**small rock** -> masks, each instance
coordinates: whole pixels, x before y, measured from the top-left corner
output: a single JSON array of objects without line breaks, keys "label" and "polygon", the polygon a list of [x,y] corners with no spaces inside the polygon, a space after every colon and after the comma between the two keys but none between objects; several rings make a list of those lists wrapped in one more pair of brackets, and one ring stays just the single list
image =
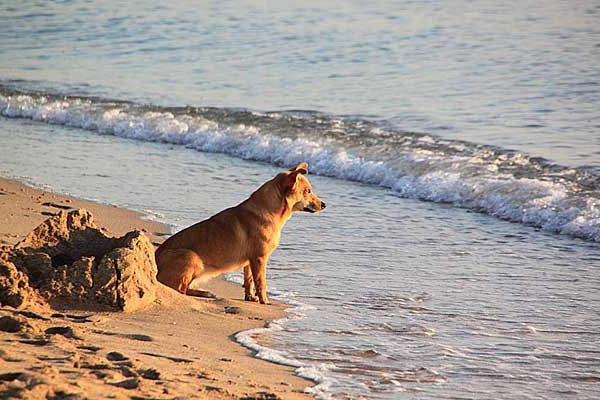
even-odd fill
[{"label": "small rock", "polygon": [[140,384],[139,378],[135,377],[132,377],[119,382],[113,383],[110,384],[117,387],[120,387],[126,389],[135,389],[139,387],[139,382]]},{"label": "small rock", "polygon": [[240,314],[241,312],[241,308],[236,306],[226,306],[224,309],[226,314]]},{"label": "small rock", "polygon": [[12,381],[16,380],[20,378],[22,374],[22,372],[8,372],[10,373],[6,373],[0,374],[0,381]]},{"label": "small rock", "polygon": [[[79,362],[77,362],[73,365],[77,368],[81,368],[95,370],[106,370],[111,369],[111,366],[107,364],[99,363]],[[74,365],[77,364],[78,366]]]},{"label": "small rock", "polygon": [[216,295],[209,291],[205,290],[189,288],[186,293],[188,296],[192,296],[204,298],[209,299],[216,299]]},{"label": "small rock", "polygon": [[80,339],[75,333],[73,329],[71,327],[67,326],[60,326],[56,327],[52,327],[45,329],[45,333],[49,335],[53,335],[58,334],[63,336],[67,338]]},{"label": "small rock", "polygon": [[28,344],[38,346],[45,346],[49,344],[50,342],[49,340],[43,339],[26,339],[22,340],[19,340],[20,343]]},{"label": "small rock", "polygon": [[41,315],[30,311],[22,310],[20,311],[16,311],[17,314],[22,315],[29,318],[42,320],[45,321],[49,321],[50,319]]},{"label": "small rock", "polygon": [[106,363],[103,358],[92,354],[93,355],[82,355],[81,359],[76,362],[77,365],[73,365],[77,368],[80,368],[94,370],[105,370],[114,368],[110,364]]},{"label": "small rock", "polygon": [[62,390],[59,390],[55,392],[53,396],[49,394],[46,398],[49,400],[83,400],[87,398],[82,395],[78,393],[68,393]]},{"label": "small rock", "polygon": [[94,375],[96,378],[101,379],[111,378],[112,376],[113,375],[109,372],[108,372],[101,370],[94,370],[90,371],[90,374]]},{"label": "small rock", "polygon": [[22,329],[23,325],[23,323],[17,319],[13,317],[9,316],[2,316],[4,317],[0,317],[0,331],[8,332],[10,333],[14,333],[18,332]]},{"label": "small rock", "polygon": [[121,366],[120,369],[122,375],[128,378],[133,377],[137,377],[138,375],[138,373],[130,368],[129,366]]},{"label": "small rock", "polygon": [[94,353],[102,349],[102,347],[90,345],[80,345],[82,346],[77,346],[78,349],[87,350]]},{"label": "small rock", "polygon": [[106,358],[110,361],[121,361],[128,360],[128,357],[127,357],[122,354],[118,352],[109,352]]},{"label": "small rock", "polygon": [[57,203],[51,202],[45,202],[41,204],[43,205],[41,206],[51,207],[66,210],[68,210],[72,208],[71,206],[62,205]]},{"label": "small rock", "polygon": [[225,393],[225,389],[224,389],[220,387],[210,385],[206,385],[205,388],[206,391],[216,392],[221,393]]},{"label": "small rock", "polygon": [[95,314],[78,315],[74,314],[66,314],[66,317],[72,320],[74,321],[72,322],[83,323],[92,322],[92,320],[88,318],[95,316],[93,315]]},{"label": "small rock", "polygon": [[[210,373],[205,371],[200,371],[202,372],[198,372],[195,376],[200,379],[213,380],[217,380],[210,376]],[[192,376],[194,375],[190,373]]]},{"label": "small rock", "polygon": [[279,396],[273,393],[269,392],[261,391],[263,392],[258,392],[253,395],[247,396],[240,398],[240,400],[283,400]]},{"label": "small rock", "polygon": [[160,377],[160,372],[157,370],[153,368],[148,368],[150,369],[141,369],[137,371],[140,375],[140,376],[146,379],[153,380],[158,380]]}]

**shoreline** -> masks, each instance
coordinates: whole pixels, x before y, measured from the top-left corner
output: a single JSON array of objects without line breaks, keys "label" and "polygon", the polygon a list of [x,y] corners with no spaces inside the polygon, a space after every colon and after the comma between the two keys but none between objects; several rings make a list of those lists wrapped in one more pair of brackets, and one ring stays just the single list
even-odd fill
[{"label": "shoreline", "polygon": [[[20,319],[34,331],[39,333],[58,325],[70,327],[76,334],[71,339],[58,335],[44,335],[45,346],[32,345],[11,333],[0,330],[0,377],[0,390],[16,390],[24,383],[14,376],[38,376],[45,383],[34,386],[41,393],[72,393],[92,398],[111,392],[118,398],[144,397],[154,398],[245,399],[263,398],[310,399],[315,397],[303,391],[315,383],[295,375],[294,368],[255,358],[254,352],[235,340],[235,336],[243,331],[264,327],[271,321],[286,317],[285,310],[288,306],[281,304],[266,306],[243,301],[243,288],[220,277],[209,282],[204,287],[216,294],[217,300],[207,300],[183,296],[165,287],[160,300],[147,309],[130,313],[106,312],[87,313],[82,324],[80,313],[72,310],[27,310],[41,318],[32,317],[6,306],[0,309],[0,317],[9,316]],[[97,224],[110,236],[120,236],[134,229],[143,230],[156,245],[171,233],[166,225],[146,219],[138,212],[32,188],[15,180],[0,177],[0,247],[11,247],[52,214],[62,210],[84,208],[92,213]],[[114,353],[120,354],[123,359],[114,362]]]}]

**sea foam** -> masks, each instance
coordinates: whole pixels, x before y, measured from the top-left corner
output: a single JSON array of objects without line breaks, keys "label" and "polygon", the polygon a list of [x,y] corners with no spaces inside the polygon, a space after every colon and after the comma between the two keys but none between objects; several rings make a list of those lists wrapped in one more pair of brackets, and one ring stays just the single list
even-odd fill
[{"label": "sea foam", "polygon": [[[321,400],[327,400],[332,399],[329,388],[336,382],[327,371],[335,367],[331,364],[321,363],[309,363],[300,361],[287,352],[266,347],[259,344],[259,338],[264,335],[272,335],[285,329],[285,325],[291,319],[303,318],[305,309],[314,307],[299,302],[294,298],[293,293],[280,291],[272,287],[269,291],[269,295],[276,300],[293,307],[286,309],[287,317],[282,319],[272,321],[264,327],[256,328],[240,332],[235,335],[235,340],[245,347],[253,351],[256,357],[268,361],[295,368],[296,374],[315,383],[315,385],[306,389],[307,392],[312,394]],[[243,279],[239,274],[230,273],[224,275],[228,281],[239,284],[243,284]]]}]

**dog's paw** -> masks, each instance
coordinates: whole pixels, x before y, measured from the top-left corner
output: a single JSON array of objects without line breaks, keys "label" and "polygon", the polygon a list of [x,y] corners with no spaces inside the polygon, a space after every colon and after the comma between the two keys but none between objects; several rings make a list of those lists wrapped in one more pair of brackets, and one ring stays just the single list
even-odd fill
[{"label": "dog's paw", "polygon": [[245,301],[255,302],[259,302],[259,298],[255,295],[247,294],[245,296]]},{"label": "dog's paw", "polygon": [[266,298],[262,299],[259,300],[260,303],[265,305],[269,305],[271,304],[269,300]]}]

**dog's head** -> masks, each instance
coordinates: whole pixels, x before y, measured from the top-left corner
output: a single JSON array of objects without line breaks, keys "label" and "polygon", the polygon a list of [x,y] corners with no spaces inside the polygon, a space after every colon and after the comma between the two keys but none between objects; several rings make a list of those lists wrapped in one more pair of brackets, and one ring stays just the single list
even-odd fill
[{"label": "dog's head", "polygon": [[289,170],[279,174],[277,178],[281,192],[292,211],[305,211],[313,213],[321,211],[326,207],[325,203],[312,191],[312,186],[305,176],[308,172],[308,164],[304,162]]}]

